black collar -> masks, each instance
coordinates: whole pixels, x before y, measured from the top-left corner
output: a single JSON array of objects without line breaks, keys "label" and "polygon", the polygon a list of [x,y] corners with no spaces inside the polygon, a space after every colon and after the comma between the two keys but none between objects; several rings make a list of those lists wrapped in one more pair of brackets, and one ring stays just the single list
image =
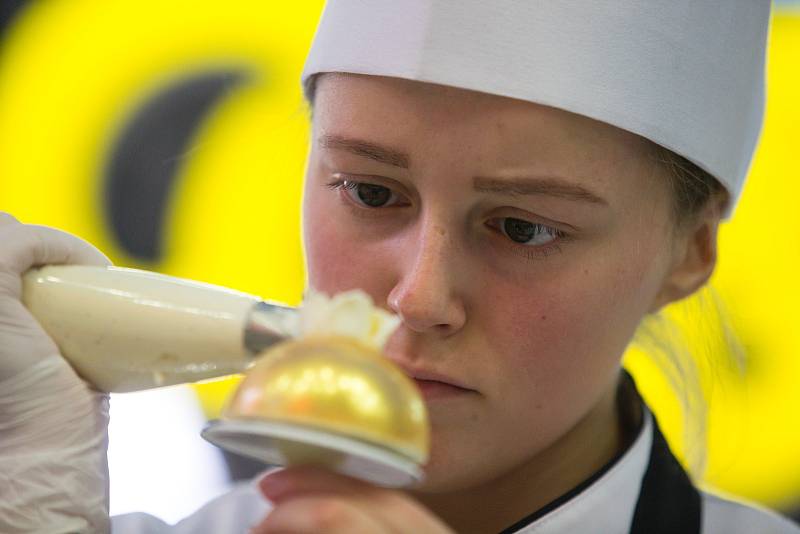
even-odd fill
[{"label": "black collar", "polygon": [[699,534],[701,526],[701,497],[684,470],[671,452],[655,420],[653,430],[653,439],[648,466],[645,473],[630,532],[632,534]]}]

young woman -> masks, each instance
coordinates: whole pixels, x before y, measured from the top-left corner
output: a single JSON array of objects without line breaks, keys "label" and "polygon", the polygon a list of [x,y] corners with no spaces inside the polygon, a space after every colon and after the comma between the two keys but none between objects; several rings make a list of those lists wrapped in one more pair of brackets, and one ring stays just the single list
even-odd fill
[{"label": "young woman", "polygon": [[[420,384],[431,416],[433,443],[424,485],[411,492],[388,490],[310,468],[292,468],[265,476],[255,487],[242,488],[212,503],[172,528],[142,514],[115,518],[114,532],[270,532],[403,532],[792,533],[800,530],[772,513],[698,492],[671,454],[631,379],[621,371],[620,359],[643,317],[701,288],[714,270],[718,224],[736,201],[755,143],[762,114],[764,45],[770,4],[749,1],[720,3],[562,2],[341,2],[328,5],[306,68],[305,85],[313,111],[313,131],[303,210],[309,285],[328,294],[359,287],[403,320],[386,347],[387,355]],[[0,376],[10,387],[0,391],[0,420],[14,420],[12,453],[48,455],[16,476],[18,502],[0,508],[5,533],[20,525],[56,526],[67,515],[73,523],[58,531],[105,530],[103,474],[104,399],[86,389],[61,361],[53,345],[19,304],[19,275],[34,264],[106,261],[84,242],[51,229],[22,225],[6,215],[0,222]],[[42,414],[49,426],[23,414]]]}]

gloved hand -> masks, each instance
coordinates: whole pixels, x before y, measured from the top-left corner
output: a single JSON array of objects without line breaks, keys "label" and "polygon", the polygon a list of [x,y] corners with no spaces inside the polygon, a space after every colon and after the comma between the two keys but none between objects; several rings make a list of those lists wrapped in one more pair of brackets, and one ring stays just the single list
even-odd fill
[{"label": "gloved hand", "polygon": [[47,264],[76,264],[109,265],[109,260],[93,246],[74,236],[52,228],[22,224],[7,213],[0,212],[0,533],[24,533],[109,532],[107,446],[108,396],[95,391],[86,385],[60,355],[58,348],[21,303],[21,275],[32,267]]}]

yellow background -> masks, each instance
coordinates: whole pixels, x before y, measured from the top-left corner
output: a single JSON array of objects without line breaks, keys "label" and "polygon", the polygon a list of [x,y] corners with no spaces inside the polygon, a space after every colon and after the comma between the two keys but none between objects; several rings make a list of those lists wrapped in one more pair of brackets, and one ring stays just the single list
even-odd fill
[{"label": "yellow background", "polygon": [[[24,221],[57,226],[82,236],[108,253],[117,264],[145,268],[229,286],[292,304],[300,299],[304,280],[300,240],[300,191],[308,133],[308,116],[299,89],[299,73],[323,3],[319,0],[292,3],[257,0],[168,0],[52,0],[33,2],[12,25],[0,50],[0,207]],[[703,391],[709,402],[707,484],[788,510],[800,505],[800,330],[795,305],[800,299],[800,224],[793,209],[800,192],[796,152],[800,133],[800,68],[800,15],[778,10],[773,21],[769,59],[769,95],[765,129],[746,191],[735,218],[722,230],[720,264],[712,284],[724,302],[731,326],[745,348],[740,364],[731,363],[729,349],[715,341],[720,328],[713,309],[690,302],[669,311],[689,334],[692,346],[711,360],[702,360]],[[226,66],[245,68],[254,76],[220,101],[195,133],[191,148],[182,159],[164,233],[165,256],[153,264],[128,256],[109,231],[103,209],[103,171],[113,139],[140,104],[176,79]],[[627,361],[675,447],[683,454],[680,413],[664,379],[651,362],[632,350]],[[233,381],[228,380],[196,386],[207,414],[215,416]]]}]

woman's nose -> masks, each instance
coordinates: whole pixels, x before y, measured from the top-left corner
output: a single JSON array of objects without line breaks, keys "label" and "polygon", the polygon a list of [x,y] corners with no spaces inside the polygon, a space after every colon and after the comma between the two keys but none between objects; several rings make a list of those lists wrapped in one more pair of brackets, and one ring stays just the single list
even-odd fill
[{"label": "woman's nose", "polygon": [[461,329],[466,320],[464,304],[458,290],[458,260],[456,251],[445,227],[440,225],[418,231],[405,242],[397,267],[398,279],[388,296],[387,303],[390,309],[401,317],[406,327],[419,333],[435,331],[445,335],[449,335]]}]

